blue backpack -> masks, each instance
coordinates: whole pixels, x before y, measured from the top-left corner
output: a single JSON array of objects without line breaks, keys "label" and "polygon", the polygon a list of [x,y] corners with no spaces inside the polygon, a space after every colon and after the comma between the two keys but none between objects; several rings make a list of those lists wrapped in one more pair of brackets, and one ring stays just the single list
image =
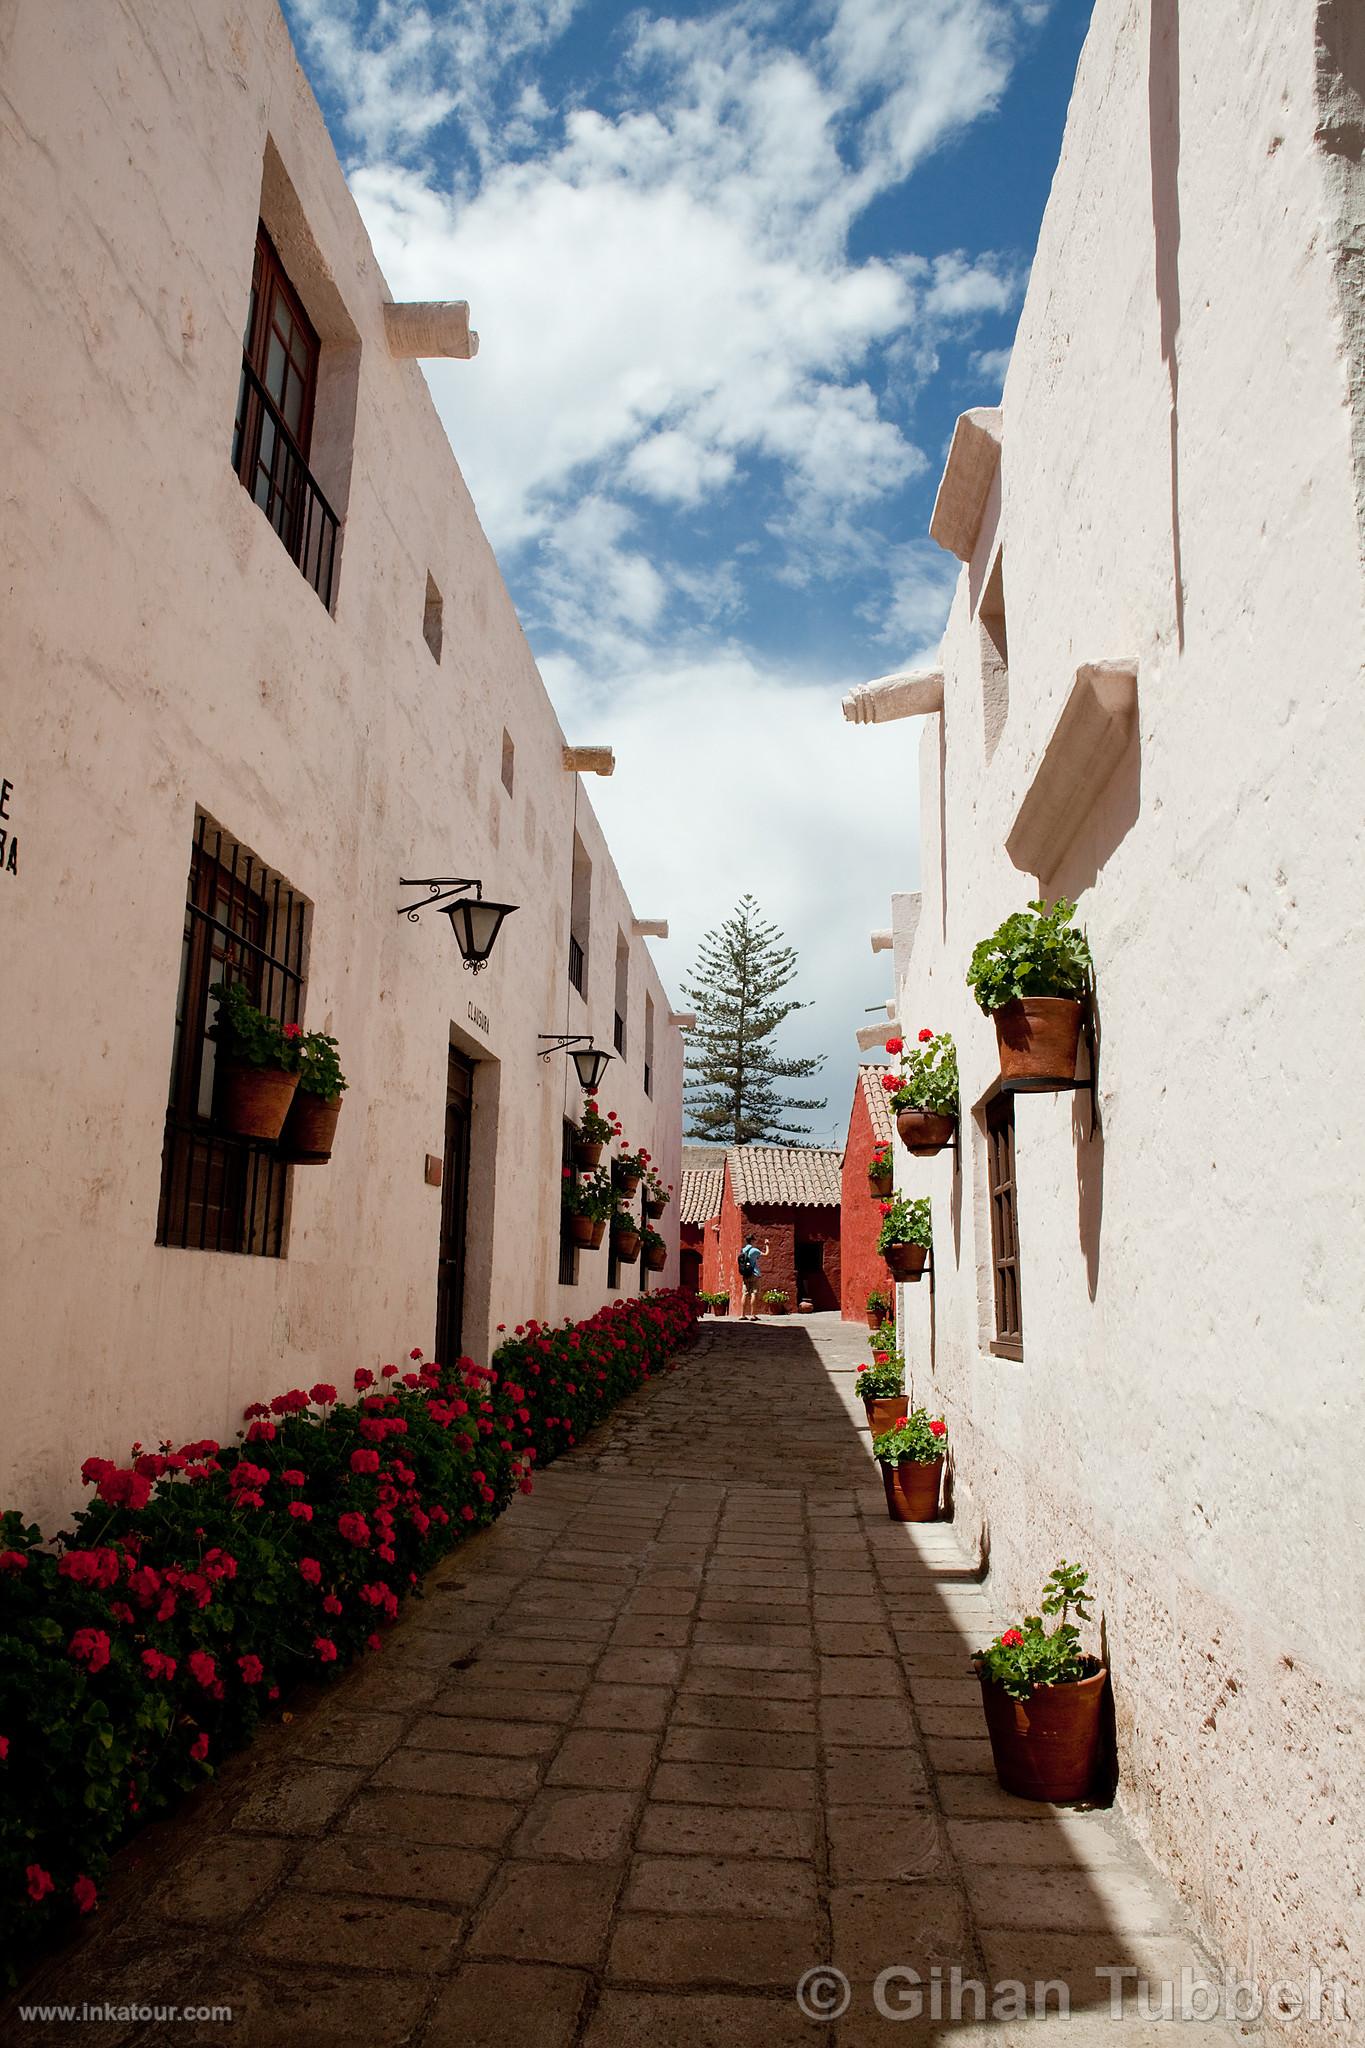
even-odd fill
[{"label": "blue backpack", "polygon": [[759,1270],[759,1256],[755,1247],[745,1245],[740,1251],[738,1257],[738,1269],[741,1277],[750,1280],[757,1278]]}]

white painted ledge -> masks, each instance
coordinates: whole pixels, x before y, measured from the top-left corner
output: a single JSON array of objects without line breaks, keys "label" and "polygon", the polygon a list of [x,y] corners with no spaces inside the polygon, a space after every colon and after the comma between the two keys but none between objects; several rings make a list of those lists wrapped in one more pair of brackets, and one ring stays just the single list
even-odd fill
[{"label": "white painted ledge", "polygon": [[939,712],[943,707],[943,672],[941,668],[922,668],[895,673],[855,687],[842,701],[843,717],[850,723],[875,724]]},{"label": "white painted ledge", "polygon": [[563,766],[567,771],[579,773],[594,773],[608,778],[614,773],[615,763],[614,752],[611,746],[565,746],[563,750]]},{"label": "white painted ledge", "polygon": [[877,929],[870,934],[871,948],[873,955],[892,950],[894,942],[894,934],[891,928]]},{"label": "white painted ledge", "polygon": [[682,1031],[695,1030],[697,1023],[697,1018],[695,1012],[685,1011],[670,1011],[668,1019],[670,1025]]},{"label": "white painted ledge", "polygon": [[931,539],[966,563],[974,553],[988,496],[1000,461],[1002,440],[1002,415],[999,408],[976,408],[959,416],[929,525]]},{"label": "white painted ledge", "polygon": [[1077,669],[1074,685],[1022,801],[1005,843],[1012,863],[1025,873],[1043,877],[1051,872],[1129,744],[1137,716],[1137,661],[1131,659],[1086,664]]},{"label": "white painted ledge", "polygon": [[385,303],[384,310],[386,337],[390,354],[397,358],[451,358],[469,360],[478,354],[479,338],[469,327],[469,305],[466,301]]},{"label": "white painted ledge", "polygon": [[866,1026],[857,1030],[856,1037],[858,1046],[861,1051],[884,1050],[886,1038],[900,1033],[899,1021],[892,1017],[882,1023]]},{"label": "white painted ledge", "polygon": [[635,918],[632,923],[632,931],[634,936],[651,937],[667,939],[669,935],[669,925],[667,919],[645,919]]}]

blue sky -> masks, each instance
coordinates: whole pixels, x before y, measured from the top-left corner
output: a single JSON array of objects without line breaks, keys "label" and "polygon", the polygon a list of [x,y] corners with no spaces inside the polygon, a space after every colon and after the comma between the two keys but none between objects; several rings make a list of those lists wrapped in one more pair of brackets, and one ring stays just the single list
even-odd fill
[{"label": "blue sky", "polygon": [[957,566],[926,540],[929,511],[956,414],[998,398],[1090,10],[1089,0],[840,0],[628,10],[601,0],[283,0],[292,31],[395,296],[469,298],[482,349],[474,364],[428,364],[433,395],[570,738],[616,745],[617,776],[589,785],[638,913],[670,917],[673,935],[654,952],[676,990],[700,938],[749,889],[801,952],[804,1011],[785,1028],[790,1052],[826,1052],[830,1107],[811,1116],[817,1142],[842,1142],[864,1009],[889,994],[887,959],[867,947],[892,890],[917,886],[916,727],[846,728],[839,717],[843,689],[933,651]]}]

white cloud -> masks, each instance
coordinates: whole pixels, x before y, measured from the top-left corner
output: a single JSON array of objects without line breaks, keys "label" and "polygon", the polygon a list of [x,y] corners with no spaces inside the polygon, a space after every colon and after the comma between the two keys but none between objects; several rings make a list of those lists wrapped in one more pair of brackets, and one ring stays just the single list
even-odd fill
[{"label": "white cloud", "polygon": [[[840,694],[861,675],[835,679],[763,665],[741,649],[656,666],[647,676],[588,671],[569,658],[549,658],[541,665],[567,730],[607,730],[617,757],[616,774],[589,791],[639,914],[669,918],[670,939],[651,946],[667,983],[676,995],[706,931],[727,917],[741,894],[750,890],[800,954],[801,974],[791,993],[815,1003],[784,1026],[783,1046],[794,1055],[828,1052],[827,1068],[809,1093],[829,1096],[829,1108],[809,1115],[820,1142],[843,1143],[857,1058],[854,1031],[866,1021],[865,1008],[890,994],[888,957],[871,955],[868,934],[888,922],[890,890],[916,886],[918,721],[889,728],[852,727],[841,718]],[[641,827],[641,793],[649,790],[648,817]],[[899,794],[890,807],[880,797],[892,786]]]}]

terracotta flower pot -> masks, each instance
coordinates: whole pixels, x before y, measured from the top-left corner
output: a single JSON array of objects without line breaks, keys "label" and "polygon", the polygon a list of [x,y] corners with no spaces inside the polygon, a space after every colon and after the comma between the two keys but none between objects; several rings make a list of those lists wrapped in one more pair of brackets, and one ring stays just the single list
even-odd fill
[{"label": "terracotta flower pot", "polygon": [[884,1314],[879,1311],[869,1311],[866,1316],[869,1329],[875,1332],[881,1328],[885,1320]]},{"label": "terracotta flower pot", "polygon": [[927,1248],[917,1244],[899,1243],[888,1247],[883,1256],[892,1276],[899,1281],[918,1281],[921,1277],[927,1261]]},{"label": "terracotta flower pot", "polygon": [[656,1220],[664,1214],[666,1204],[662,1199],[646,1198],[644,1205],[644,1215],[651,1220]]},{"label": "terracotta flower pot", "polygon": [[895,1520],[905,1522],[927,1522],[936,1520],[943,1459],[939,1458],[928,1465],[904,1458],[897,1466],[881,1465],[889,1516]]},{"label": "terracotta flower pot", "polygon": [[614,1245],[618,1262],[625,1264],[634,1264],[639,1257],[641,1245],[641,1239],[638,1232],[618,1231],[614,1237]]},{"label": "terracotta flower pot", "polygon": [[1018,1700],[979,1672],[984,1711],[999,1783],[1004,1790],[1022,1798],[1051,1802],[1084,1799],[1094,1790],[1100,1745],[1100,1713],[1108,1672],[1103,1666],[1075,1683],[1037,1686],[1028,1700]]},{"label": "terracotta flower pot", "polygon": [[591,1169],[597,1167],[600,1161],[603,1149],[603,1143],[577,1139],[573,1143],[573,1153],[575,1164],[581,1169]]},{"label": "terracotta flower pot", "polygon": [[874,1438],[896,1427],[906,1419],[908,1414],[908,1396],[902,1394],[897,1396],[877,1397],[865,1400],[864,1405],[870,1432]]},{"label": "terracotta flower pot", "polygon": [[813,1301],[806,1299],[801,1299],[798,1303],[798,1313],[806,1314],[813,1313]]},{"label": "terracotta flower pot", "polygon": [[327,1099],[301,1089],[296,1090],[290,1103],[281,1136],[281,1142],[290,1163],[302,1165],[327,1163],[330,1159],[342,1101],[341,1095]]},{"label": "terracotta flower pot", "polygon": [[568,1236],[574,1244],[588,1248],[597,1248],[602,1242],[606,1226],[604,1219],[594,1219],[584,1215],[571,1214],[568,1218]]},{"label": "terracotta flower pot", "polygon": [[902,1142],[912,1154],[923,1156],[936,1153],[952,1142],[957,1123],[957,1117],[914,1108],[901,1111],[897,1117],[897,1131]]},{"label": "terracotta flower pot", "polygon": [[872,1197],[884,1199],[892,1195],[894,1183],[893,1171],[889,1168],[883,1173],[875,1175],[869,1173],[868,1178],[869,1193]]},{"label": "terracotta flower pot", "polygon": [[1075,1080],[1084,1004],[1069,998],[1018,997],[994,1012],[1001,1078],[1041,1092],[1051,1087],[1069,1086]]},{"label": "terracotta flower pot", "polygon": [[649,1248],[643,1254],[643,1264],[648,1271],[659,1272],[664,1270],[667,1259],[667,1247]]},{"label": "terracotta flower pot", "polygon": [[619,1190],[627,1199],[631,1198],[639,1188],[641,1176],[637,1173],[628,1173],[617,1167],[614,1171],[613,1176]]},{"label": "terracotta flower pot", "polygon": [[216,1103],[218,1120],[226,1130],[238,1135],[271,1140],[279,1138],[298,1083],[298,1075],[270,1067],[260,1068],[231,1060],[219,1061],[216,1082]]}]

